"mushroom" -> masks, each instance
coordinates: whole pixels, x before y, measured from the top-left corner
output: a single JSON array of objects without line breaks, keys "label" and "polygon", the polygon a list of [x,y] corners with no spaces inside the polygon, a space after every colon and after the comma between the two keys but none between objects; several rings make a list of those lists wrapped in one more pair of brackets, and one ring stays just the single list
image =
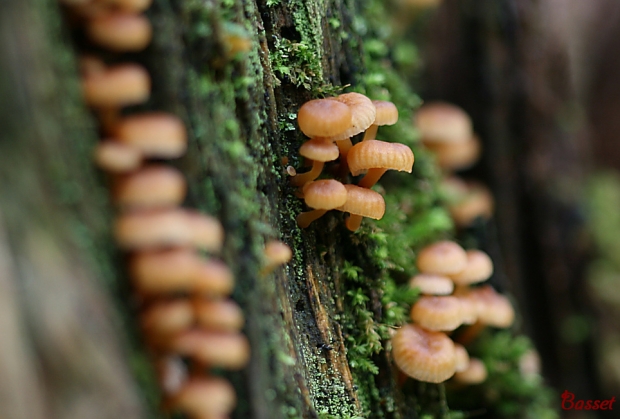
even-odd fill
[{"label": "mushroom", "polygon": [[413,153],[409,147],[403,144],[397,143],[391,143],[375,140],[366,140],[358,143],[350,149],[347,158],[349,168],[354,176],[359,175],[362,171],[368,170],[367,174],[357,185],[364,188],[371,188],[387,170],[391,169],[411,173],[414,161],[414,157]]},{"label": "mushroom", "polygon": [[344,185],[347,192],[346,202],[337,208],[337,210],[350,213],[350,215],[346,222],[347,228],[351,231],[355,231],[360,227],[363,216],[375,219],[381,219],[385,212],[385,202],[382,196],[376,192],[369,189],[349,184]]},{"label": "mushroom", "polygon": [[124,118],[114,127],[114,132],[118,141],[136,148],[147,157],[164,158],[178,158],[186,151],[187,145],[187,136],[185,127],[182,121],[177,117],[168,113],[156,112],[132,115]]},{"label": "mushroom", "polygon": [[118,245],[126,249],[150,249],[169,246],[196,246],[211,251],[218,251],[221,247],[223,236],[223,230],[218,221],[212,217],[181,209],[171,209],[133,212],[123,214],[116,220],[114,232]]},{"label": "mushroom", "polygon": [[423,296],[412,306],[410,314],[413,321],[428,330],[437,331],[452,331],[459,327],[462,323],[461,303],[456,297],[450,296]]},{"label": "mushroom", "polygon": [[462,141],[455,142],[437,143],[426,142],[425,145],[429,150],[435,154],[438,166],[446,171],[455,171],[467,169],[476,163],[480,157],[481,149],[481,143],[477,136],[473,135],[469,139]]},{"label": "mushroom", "polygon": [[347,105],[343,103],[326,99],[316,99],[307,102],[302,105],[298,112],[297,119],[301,131],[307,136],[311,138],[318,137],[329,137],[340,134],[349,128],[352,123],[352,115],[351,111]]},{"label": "mushroom", "polygon": [[489,256],[486,253],[479,250],[466,250],[467,259],[467,263],[464,269],[458,273],[449,275],[456,285],[467,285],[480,282],[485,281],[493,274],[493,263]]},{"label": "mushroom", "polygon": [[250,354],[250,348],[246,337],[242,334],[201,330],[190,330],[179,333],[170,343],[170,349],[174,352],[191,358],[203,364],[237,370],[242,368],[247,364]]},{"label": "mushroom", "polygon": [[162,301],[156,303],[144,311],[141,315],[141,322],[142,328],[148,339],[151,343],[157,346],[164,344],[174,335],[190,327],[194,321],[194,314],[192,305],[186,300],[173,300],[171,301]]},{"label": "mushroom", "polygon": [[95,163],[102,169],[110,172],[117,173],[128,172],[137,169],[142,163],[143,157],[139,150],[131,146],[127,145],[111,140],[104,140],[97,144],[94,155]]},{"label": "mushroom", "polygon": [[443,102],[432,102],[422,106],[418,111],[415,117],[414,123],[420,132],[422,141],[426,145],[433,143],[455,143],[469,140],[473,134],[472,123],[470,118],[465,111],[454,105]]},{"label": "mushroom", "polygon": [[152,36],[152,30],[150,22],[146,17],[137,14],[117,13],[111,13],[99,16],[89,21],[86,26],[86,32],[91,40],[97,44],[103,47],[116,52],[124,52],[139,51],[143,49],[150,43]]},{"label": "mushroom", "polygon": [[229,268],[224,263],[214,260],[208,260],[201,257],[195,250],[188,248],[178,248],[174,249],[136,252],[129,260],[129,272],[139,292],[147,294],[159,294],[175,292],[196,292],[213,296],[225,296],[230,294],[233,288],[234,280]]},{"label": "mushroom", "polygon": [[498,293],[489,285],[471,289],[471,298],[474,298],[480,302],[479,305],[478,318],[480,323],[499,328],[505,328],[509,327],[513,324],[515,317],[515,313],[511,303],[505,296]]},{"label": "mushroom", "polygon": [[395,362],[401,371],[413,378],[422,381],[434,383],[440,383],[448,379],[455,373],[456,359],[454,343],[444,333],[429,331],[417,325],[407,324],[400,328],[392,338],[392,354]]},{"label": "mushroom", "polygon": [[409,284],[411,288],[419,288],[421,293],[427,295],[450,295],[454,289],[454,284],[450,278],[441,275],[425,274],[418,274],[410,279]]},{"label": "mushroom", "polygon": [[466,369],[460,372],[457,372],[454,376],[454,381],[459,383],[466,384],[479,384],[485,381],[487,377],[487,371],[486,367],[483,362],[479,359],[475,358],[470,358],[469,363]]},{"label": "mushroom", "polygon": [[376,109],[371,100],[362,94],[353,92],[342,94],[336,97],[327,98],[328,100],[337,101],[346,104],[351,111],[352,117],[351,126],[342,133],[337,135],[329,136],[338,146],[342,159],[343,165],[346,166],[346,158],[349,150],[352,146],[350,138],[368,129],[374,122],[376,115]]},{"label": "mushroom", "polygon": [[316,179],[321,173],[325,162],[336,160],[339,155],[338,147],[330,141],[320,138],[315,138],[304,143],[300,148],[299,153],[312,161],[312,169],[308,172],[302,174],[298,174],[292,178],[291,183],[295,186],[302,186]]},{"label": "mushroom", "polygon": [[335,180],[331,179],[315,181],[307,184],[303,190],[306,204],[314,210],[300,213],[297,217],[297,223],[302,228],[306,228],[315,220],[321,217],[329,210],[336,209],[346,204],[348,194],[346,186]]},{"label": "mushroom", "polygon": [[191,418],[214,418],[212,419],[227,417],[233,410],[235,406],[236,400],[235,392],[232,386],[224,379],[217,377],[195,377],[187,381],[178,392],[172,398],[169,403],[173,410],[177,410],[186,414]]},{"label": "mushroom", "polygon": [[453,176],[445,179],[441,182],[440,189],[446,200],[449,211],[455,223],[459,227],[465,227],[470,226],[477,218],[490,219],[493,213],[494,203],[492,194],[486,186],[480,183],[472,181],[464,181],[457,177]]},{"label": "mushroom", "polygon": [[150,95],[150,77],[144,68],[135,64],[120,64],[101,70],[94,67],[85,72],[82,78],[82,89],[86,103],[97,110],[100,122],[104,132],[109,133],[119,117],[119,111],[121,107],[139,104],[145,102]]},{"label": "mushroom", "polygon": [[456,373],[465,371],[468,367],[470,363],[469,355],[467,351],[464,346],[458,343],[454,343],[455,347],[456,363],[455,369]]},{"label": "mushroom", "polygon": [[392,102],[373,100],[372,102],[376,109],[376,115],[373,124],[366,130],[363,141],[371,140],[376,138],[377,131],[379,126],[395,124],[398,120],[398,111],[396,107]]},{"label": "mushroom", "polygon": [[462,271],[465,267],[467,263],[467,255],[464,249],[456,243],[451,241],[439,241],[426,247],[419,252],[417,259],[417,267],[423,273],[446,275],[456,274]]},{"label": "mushroom", "polygon": [[200,300],[195,305],[195,312],[198,325],[202,328],[209,330],[227,332],[235,332],[240,330],[244,324],[244,318],[243,313],[239,306],[234,302],[229,300]]},{"label": "mushroom", "polygon": [[141,169],[133,173],[122,176],[116,179],[113,189],[112,195],[116,204],[123,208],[149,208],[171,206],[179,205],[183,201],[186,191],[186,183],[182,174],[176,169],[169,166],[161,165],[152,165]]},{"label": "mushroom", "polygon": [[261,271],[261,275],[266,275],[273,271],[276,267],[288,263],[292,257],[292,251],[288,245],[278,240],[271,240],[267,242],[263,251],[264,261],[264,265]]}]

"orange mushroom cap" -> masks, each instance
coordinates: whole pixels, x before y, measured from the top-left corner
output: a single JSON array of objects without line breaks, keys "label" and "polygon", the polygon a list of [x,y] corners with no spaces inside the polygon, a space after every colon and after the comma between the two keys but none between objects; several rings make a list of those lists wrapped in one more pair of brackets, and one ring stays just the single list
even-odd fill
[{"label": "orange mushroom cap", "polygon": [[194,377],[185,383],[171,401],[171,405],[174,410],[182,411],[192,418],[217,419],[225,417],[233,411],[236,403],[236,397],[234,389],[229,382],[224,379],[217,377]]},{"label": "orange mushroom cap", "polygon": [[414,160],[414,155],[410,148],[404,144],[387,142],[375,140],[367,140],[354,145],[349,151],[347,157],[348,164],[351,172],[354,176],[359,175],[362,171],[374,168],[389,169],[411,173]]},{"label": "orange mushroom cap", "polygon": [[82,87],[86,103],[91,106],[96,107],[119,107],[139,104],[145,102],[148,98],[150,94],[150,78],[146,70],[141,66],[134,64],[121,64],[106,69],[100,72],[92,72],[85,74],[82,80]]},{"label": "orange mushroom cap", "polygon": [[133,147],[111,140],[104,140],[97,145],[94,155],[95,163],[102,169],[110,172],[117,173],[127,172],[137,169],[142,163],[143,157],[139,150]]},{"label": "orange mushroom cap", "polygon": [[362,94],[352,92],[354,93],[347,93],[334,97],[327,98],[328,100],[340,102],[348,106],[352,114],[351,126],[343,132],[337,135],[331,135],[330,138],[334,141],[338,141],[347,139],[364,131],[372,125],[376,116],[376,109],[371,100]]},{"label": "orange mushroom cap", "polygon": [[179,205],[184,200],[186,189],[186,183],[182,174],[176,169],[169,166],[161,165],[151,165],[133,173],[118,178],[115,183],[112,194],[117,205],[124,207],[143,208],[148,208]]},{"label": "orange mushroom cap", "polygon": [[472,137],[473,133],[471,120],[467,114],[460,108],[452,104],[441,102],[432,102],[422,106],[418,111],[415,117],[415,125],[419,129],[422,140],[425,144],[434,143],[451,143],[455,142],[466,141]]},{"label": "orange mushroom cap", "polygon": [[482,147],[480,141],[477,136],[473,136],[469,139],[464,141],[445,143],[425,143],[425,146],[436,155],[437,164],[443,169],[447,171],[455,171],[467,169],[475,164],[478,160],[480,156]]},{"label": "orange mushroom cap", "polygon": [[489,285],[471,289],[471,297],[479,301],[479,305],[478,318],[481,323],[491,326],[501,328],[505,328],[509,327],[513,324],[515,317],[515,313],[511,303],[505,296],[498,293]]},{"label": "orange mushroom cap", "polygon": [[191,357],[198,361],[208,365],[216,366],[235,370],[243,368],[249,360],[250,352],[250,348],[247,339],[244,335],[237,333],[219,332],[200,330],[192,330],[181,333],[171,341],[170,349],[182,355]]},{"label": "orange mushroom cap", "polygon": [[399,369],[409,376],[418,380],[433,383],[440,383],[451,377],[455,372],[456,360],[454,343],[444,333],[429,331],[417,325],[407,324],[399,329],[392,338],[392,355]]},{"label": "orange mushroom cap", "polygon": [[479,217],[486,219],[490,218],[493,214],[494,204],[493,196],[487,187],[481,183],[470,181],[464,181],[458,177],[452,176],[443,180],[440,187],[442,192],[445,196],[448,205],[448,209],[456,225],[460,227],[466,227],[472,224],[475,219]]},{"label": "orange mushroom cap", "polygon": [[470,361],[469,355],[467,351],[464,346],[458,343],[455,343],[456,366],[455,369],[457,373],[465,371],[468,368]]},{"label": "orange mushroom cap", "polygon": [[398,120],[398,110],[394,104],[394,103],[387,101],[373,100],[372,102],[376,109],[376,115],[373,124],[378,126],[391,125],[395,124]]},{"label": "orange mushroom cap", "polygon": [[331,137],[340,134],[349,128],[352,123],[351,111],[347,105],[342,103],[325,99],[316,99],[307,102],[302,105],[298,112],[297,120],[300,128],[305,135],[309,137]]},{"label": "orange mushroom cap", "polygon": [[204,329],[209,330],[227,332],[235,332],[240,330],[244,324],[244,318],[243,313],[239,306],[234,301],[226,300],[218,300],[210,301],[204,300],[195,305],[197,322]]},{"label": "orange mushroom cap", "polygon": [[144,16],[135,14],[116,13],[112,13],[90,20],[87,24],[86,31],[91,40],[97,44],[115,52],[139,51],[143,49],[150,43],[152,36],[152,29],[149,19]]},{"label": "orange mushroom cap", "polygon": [[485,281],[490,278],[493,272],[493,263],[489,256],[485,252],[478,250],[466,250],[467,259],[467,263],[464,269],[458,273],[449,275],[456,285],[466,285]]},{"label": "orange mushroom cap", "polygon": [[175,300],[159,302],[146,309],[141,315],[141,324],[143,329],[148,336],[149,340],[155,340],[157,341],[166,340],[172,336],[188,328],[193,324],[194,318],[194,311],[190,302],[186,300]]},{"label": "orange mushroom cap", "polygon": [[334,209],[343,205],[346,203],[348,195],[346,185],[344,185],[340,182],[332,179],[325,179],[311,182],[305,185],[303,189],[305,202],[310,208],[329,210]]},{"label": "orange mushroom cap", "polygon": [[456,297],[450,296],[423,296],[411,307],[411,319],[418,324],[428,330],[439,331],[452,331],[459,327],[462,323],[461,303]]},{"label": "orange mushroom cap", "polygon": [[449,241],[441,241],[432,244],[426,247],[419,252],[417,259],[417,267],[423,273],[427,273],[443,275],[448,275],[455,274],[463,270],[467,263],[467,256],[465,250],[455,242]]},{"label": "orange mushroom cap", "polygon": [[378,193],[369,189],[359,187],[355,185],[347,184],[343,186],[346,188],[347,194],[346,202],[341,206],[337,208],[340,211],[375,219],[381,219],[385,212],[385,202],[382,196]]},{"label": "orange mushroom cap", "polygon": [[411,278],[409,282],[410,287],[415,288],[419,288],[422,294],[431,295],[450,295],[454,289],[454,284],[450,278],[441,275],[425,274],[418,274]]},{"label": "orange mushroom cap", "polygon": [[223,229],[217,220],[209,216],[178,208],[172,209],[134,212],[122,214],[116,221],[114,229],[116,239],[119,245],[126,249],[151,249],[159,247],[176,246],[197,246],[212,251],[219,251],[223,238]]},{"label": "orange mushroom cap", "polygon": [[325,140],[321,138],[315,138],[303,143],[299,150],[299,154],[309,159],[324,162],[332,161],[337,159],[339,155],[339,149],[333,142]]},{"label": "orange mushroom cap", "polygon": [[171,114],[158,112],[153,112],[149,113],[133,115],[124,118],[116,125],[115,130],[118,141],[139,149],[146,157],[171,158],[175,158],[179,157],[186,151],[187,145],[187,136],[185,126],[179,118]]},{"label": "orange mushroom cap", "polygon": [[469,363],[466,369],[460,372],[457,372],[454,377],[454,381],[465,384],[479,384],[485,381],[487,377],[487,371],[486,367],[483,362],[479,359],[475,358],[470,358]]}]

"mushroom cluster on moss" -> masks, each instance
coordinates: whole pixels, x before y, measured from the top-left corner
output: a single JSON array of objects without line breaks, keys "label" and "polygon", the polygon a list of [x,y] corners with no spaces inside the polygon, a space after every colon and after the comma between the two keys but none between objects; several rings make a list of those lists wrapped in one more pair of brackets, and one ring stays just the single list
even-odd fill
[{"label": "mushroom cluster on moss", "polygon": [[[402,144],[384,142],[375,139],[378,127],[384,125],[394,125],[398,119],[398,111],[393,103],[385,101],[373,101],[359,93],[346,93],[335,97],[311,100],[302,105],[298,113],[298,123],[302,132],[311,138],[300,147],[299,154],[312,162],[312,169],[305,173],[297,174],[291,178],[291,183],[301,188],[301,193],[306,203],[312,210],[300,214],[297,219],[299,226],[305,228],[330,209],[350,213],[345,225],[349,230],[356,231],[360,226],[363,217],[378,219],[383,217],[385,210],[385,201],[380,194],[370,189],[387,170],[393,170],[411,172],[414,160],[414,155],[410,148]],[[367,173],[356,185],[343,183],[334,179],[316,181],[323,171],[325,162],[339,160],[341,181],[350,173],[354,176]],[[354,146],[350,138],[365,131],[364,138]],[[320,192],[320,199],[315,199]]]},{"label": "mushroom cluster on moss", "polygon": [[[250,354],[248,339],[241,333],[244,322],[242,310],[230,297],[234,287],[234,276],[229,267],[218,258],[224,239],[224,231],[219,221],[213,217],[181,206],[186,197],[187,183],[181,172],[161,160],[180,158],[187,150],[187,134],[184,122],[177,116],[162,112],[148,112],[125,115],[121,112],[124,107],[144,104],[150,96],[151,82],[148,72],[139,64],[118,62],[125,58],[121,55],[111,60],[116,64],[107,64],[99,57],[85,54],[80,61],[84,99],[97,116],[104,137],[96,147],[94,159],[99,167],[110,174],[112,199],[119,212],[114,227],[114,235],[118,246],[128,253],[128,272],[140,304],[140,322],[148,349],[156,364],[162,391],[165,397],[164,406],[193,418],[227,418],[235,406],[235,391],[226,380],[212,375],[210,368],[241,369],[247,364]],[[74,1],[64,0],[64,5],[69,16],[82,26],[89,41],[113,54],[140,51],[147,47],[152,37],[151,23],[142,13],[150,6],[151,0],[92,0]],[[286,258],[282,246],[270,246],[271,263],[276,265]]]},{"label": "mushroom cluster on moss", "polygon": [[[471,285],[486,281],[493,274],[493,263],[487,254],[478,250],[465,250],[454,241],[439,241],[424,248],[418,253],[417,266],[420,273],[410,279],[410,286],[419,288],[422,295],[412,307],[410,314],[413,325],[406,325],[399,330],[392,340],[394,360],[401,370],[411,377],[420,380],[438,383],[448,379],[456,373],[455,380],[464,383],[479,383],[486,377],[486,370],[482,372],[484,365],[478,360],[470,359],[463,345],[455,344],[446,334],[464,325],[474,325],[478,328],[480,324],[503,328],[510,326],[514,320],[514,311],[508,299],[494,291],[490,286],[470,287]],[[417,362],[420,359],[425,359],[424,363]]]}]

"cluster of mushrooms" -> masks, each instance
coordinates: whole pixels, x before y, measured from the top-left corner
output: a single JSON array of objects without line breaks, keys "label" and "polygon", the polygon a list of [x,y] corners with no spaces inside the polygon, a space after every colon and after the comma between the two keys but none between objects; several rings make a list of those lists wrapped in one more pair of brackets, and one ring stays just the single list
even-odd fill
[{"label": "cluster of mushrooms", "polygon": [[461,228],[468,227],[478,218],[488,219],[493,215],[494,201],[491,193],[486,186],[476,181],[464,180],[453,173],[457,171],[467,169],[475,164],[479,159],[481,152],[481,144],[479,138],[474,134],[470,117],[460,108],[452,104],[441,102],[431,102],[422,106],[417,113],[414,122],[415,127],[419,130],[422,142],[425,147],[435,154],[437,163],[446,175],[441,185],[441,190],[446,199],[450,213],[456,225]]},{"label": "cluster of mushrooms", "polygon": [[468,384],[476,384],[485,380],[487,375],[485,366],[479,359],[469,358],[467,351],[461,344],[453,342],[446,332],[451,332],[464,325],[474,331],[486,326],[506,328],[511,326],[515,316],[513,308],[508,299],[494,290],[490,285],[472,286],[487,280],[493,274],[493,263],[487,254],[478,250],[465,250],[453,241],[441,241],[432,244],[421,250],[417,259],[417,266],[420,273],[410,279],[410,286],[418,288],[423,296],[412,306],[410,316],[413,323],[399,328],[392,338],[392,352],[395,363],[407,375],[421,381],[440,383],[454,376],[455,381]]},{"label": "cluster of mushrooms", "polygon": [[[142,66],[132,63],[108,65],[96,56],[82,56],[80,60],[84,99],[98,117],[102,138],[95,151],[96,164],[109,174],[112,199],[119,211],[114,228],[114,235],[119,247],[128,253],[128,270],[140,307],[140,321],[148,349],[154,360],[167,410],[178,411],[195,418],[226,418],[234,408],[236,396],[233,387],[224,379],[207,373],[211,367],[235,370],[245,367],[251,351],[247,339],[240,331],[244,323],[243,313],[236,303],[229,299],[235,281],[228,266],[216,258],[224,239],[224,231],[218,220],[195,210],[181,207],[186,195],[186,181],[181,171],[161,161],[181,157],[187,149],[186,125],[177,116],[159,111],[124,115],[121,108],[146,102],[150,94],[150,76]],[[149,7],[151,0],[61,0],[69,17],[77,25],[81,25],[94,46],[118,53],[139,51],[150,43],[152,31],[150,21],[140,13]]]},{"label": "cluster of mushrooms", "polygon": [[[302,132],[311,139],[305,142],[298,152],[312,164],[311,170],[302,174],[295,174],[291,179],[291,183],[299,188],[299,195],[312,210],[302,213],[296,218],[299,226],[304,228],[330,210],[336,210],[349,213],[346,225],[349,230],[356,231],[360,226],[363,217],[381,219],[385,212],[385,202],[382,195],[370,189],[387,170],[411,172],[414,161],[414,155],[410,148],[402,144],[380,141],[375,139],[378,127],[382,125],[394,125],[398,119],[398,111],[393,103],[385,101],[372,101],[360,93],[346,93],[338,96],[308,101],[298,111],[297,121]],[[322,174],[325,163],[339,160],[339,173],[343,179],[350,173],[354,176],[365,174],[357,184],[346,184],[334,179],[315,180]],[[353,146],[350,138],[365,131],[364,139]]]}]

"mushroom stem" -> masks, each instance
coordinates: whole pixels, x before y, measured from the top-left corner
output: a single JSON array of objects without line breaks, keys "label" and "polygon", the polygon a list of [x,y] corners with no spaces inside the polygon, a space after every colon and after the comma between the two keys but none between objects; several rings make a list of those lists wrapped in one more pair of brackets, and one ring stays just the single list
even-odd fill
[{"label": "mushroom stem", "polygon": [[343,139],[345,140],[336,141],[336,145],[338,146],[340,154],[340,172],[341,176],[345,176],[348,172],[348,167],[347,156],[349,151],[353,146],[350,138]]},{"label": "mushroom stem", "polygon": [[120,111],[119,107],[115,106],[103,106],[96,110],[99,119],[101,128],[101,132],[106,136],[114,136],[114,128],[117,124],[119,120],[120,116]]},{"label": "mushroom stem", "polygon": [[350,214],[349,218],[346,221],[346,225],[349,230],[354,232],[355,231],[361,226],[362,218],[364,218],[360,215]]},{"label": "mushroom stem", "polygon": [[324,162],[313,160],[312,169],[308,172],[301,174],[299,174],[291,178],[291,183],[295,186],[302,186],[309,182],[314,180],[320,175],[322,170],[324,166]]},{"label": "mushroom stem", "polygon": [[374,125],[374,124],[370,126],[366,131],[362,141],[376,139],[376,135],[378,130],[378,125]]},{"label": "mushroom stem", "polygon": [[366,175],[362,178],[358,184],[358,186],[365,188],[370,188],[376,184],[376,183],[383,175],[388,169],[382,168],[372,168],[368,170]]},{"label": "mushroom stem", "polygon": [[299,226],[302,228],[307,228],[311,223],[325,214],[328,210],[317,210],[319,209],[300,213],[296,218]]}]

